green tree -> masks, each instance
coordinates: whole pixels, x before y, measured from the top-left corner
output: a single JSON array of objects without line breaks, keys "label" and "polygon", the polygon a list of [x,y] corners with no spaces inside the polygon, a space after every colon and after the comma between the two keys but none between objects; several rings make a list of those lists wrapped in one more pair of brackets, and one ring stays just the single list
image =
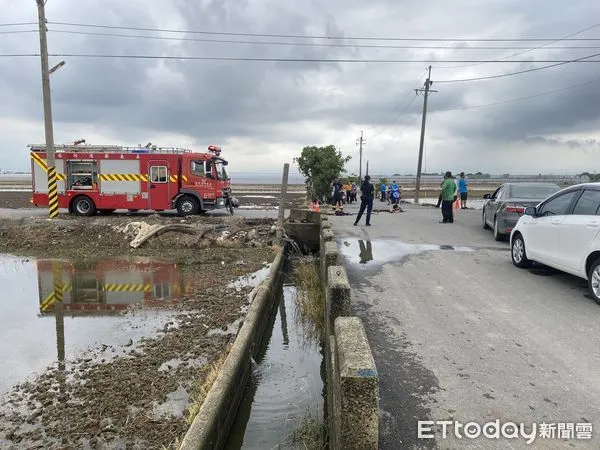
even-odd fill
[{"label": "green tree", "polygon": [[306,183],[309,193],[314,197],[321,199],[329,195],[331,181],[336,177],[345,172],[345,165],[351,158],[351,156],[343,156],[342,152],[336,149],[335,145],[329,145],[324,147],[308,146],[303,148],[300,157],[294,158],[294,162],[298,164],[299,170],[306,178]]}]

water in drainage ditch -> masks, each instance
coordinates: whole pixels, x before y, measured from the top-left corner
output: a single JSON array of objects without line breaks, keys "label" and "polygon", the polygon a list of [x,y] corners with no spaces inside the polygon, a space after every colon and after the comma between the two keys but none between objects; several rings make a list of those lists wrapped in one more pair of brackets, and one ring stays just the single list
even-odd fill
[{"label": "water in drainage ditch", "polygon": [[[323,407],[322,355],[320,345],[307,337],[295,306],[297,291],[294,285],[283,285],[276,313],[271,315],[257,359],[253,363],[253,370],[244,393],[225,448],[233,450],[244,449],[264,449],[293,447],[292,442],[293,430],[305,419],[322,423]],[[300,443],[298,448],[304,448]]]}]

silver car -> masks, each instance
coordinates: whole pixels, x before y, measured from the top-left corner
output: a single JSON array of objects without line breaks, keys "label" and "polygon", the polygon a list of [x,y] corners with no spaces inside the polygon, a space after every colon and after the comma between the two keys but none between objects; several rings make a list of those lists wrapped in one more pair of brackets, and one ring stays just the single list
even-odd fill
[{"label": "silver car", "polygon": [[519,218],[524,212],[526,206],[535,206],[548,197],[561,189],[557,184],[551,183],[532,182],[528,183],[506,183],[502,185],[492,194],[485,194],[483,198],[487,200],[483,207],[482,220],[484,229],[492,228],[494,233],[495,240],[500,241],[505,240],[516,224]]}]

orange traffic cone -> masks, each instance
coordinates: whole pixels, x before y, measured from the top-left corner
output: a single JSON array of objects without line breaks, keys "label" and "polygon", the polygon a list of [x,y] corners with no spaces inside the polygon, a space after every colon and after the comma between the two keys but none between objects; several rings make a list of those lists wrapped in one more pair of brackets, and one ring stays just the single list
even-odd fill
[{"label": "orange traffic cone", "polygon": [[318,200],[317,200],[313,210],[316,212],[320,212],[320,208]]}]

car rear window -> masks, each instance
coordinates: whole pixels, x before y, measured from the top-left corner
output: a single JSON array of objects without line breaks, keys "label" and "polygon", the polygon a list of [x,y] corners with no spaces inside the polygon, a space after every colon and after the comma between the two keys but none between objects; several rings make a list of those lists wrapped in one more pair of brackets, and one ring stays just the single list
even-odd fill
[{"label": "car rear window", "polygon": [[539,199],[542,200],[561,189],[557,186],[552,186],[542,185],[538,186],[534,185],[526,185],[520,186],[516,185],[511,187],[510,196],[513,198]]},{"label": "car rear window", "polygon": [[578,200],[575,206],[572,215],[597,215],[600,205],[600,191],[590,190],[585,190],[581,196]]}]

